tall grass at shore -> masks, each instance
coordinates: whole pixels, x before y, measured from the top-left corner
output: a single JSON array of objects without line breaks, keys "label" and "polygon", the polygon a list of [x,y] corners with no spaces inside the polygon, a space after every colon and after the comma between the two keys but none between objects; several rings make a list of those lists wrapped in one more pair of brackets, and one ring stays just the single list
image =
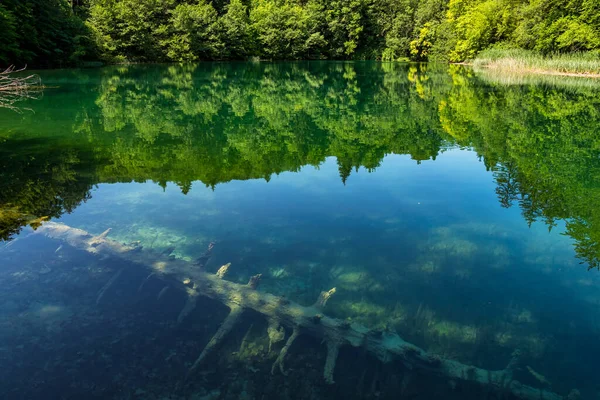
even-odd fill
[{"label": "tall grass at shore", "polygon": [[546,56],[530,51],[518,49],[494,49],[492,48],[481,52],[472,62],[474,68],[484,69],[492,69],[504,72],[517,73],[532,73],[562,75],[578,75],[600,77],[600,51],[596,51]]}]

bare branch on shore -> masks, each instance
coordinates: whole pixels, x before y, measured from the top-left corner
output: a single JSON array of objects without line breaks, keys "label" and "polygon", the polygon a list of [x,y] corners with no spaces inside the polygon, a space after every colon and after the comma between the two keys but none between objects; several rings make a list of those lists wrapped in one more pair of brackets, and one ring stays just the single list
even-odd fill
[{"label": "bare branch on shore", "polygon": [[22,72],[27,68],[16,69],[13,64],[0,73],[0,108],[7,108],[17,112],[22,111],[14,103],[28,99],[38,99],[41,93],[43,88],[40,77],[36,74],[24,75],[17,73]]}]

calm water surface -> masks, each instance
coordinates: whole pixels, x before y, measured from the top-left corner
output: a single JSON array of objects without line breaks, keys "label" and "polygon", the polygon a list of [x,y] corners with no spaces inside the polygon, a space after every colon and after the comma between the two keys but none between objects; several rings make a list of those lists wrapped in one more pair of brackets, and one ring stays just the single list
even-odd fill
[{"label": "calm water surface", "polygon": [[227,307],[204,297],[184,320],[177,321],[187,295],[154,277],[145,282],[149,270],[114,257],[94,256],[33,231],[48,219],[96,234],[111,228],[110,239],[139,246],[142,252],[194,262],[216,243],[204,270],[211,272],[230,262],[227,280],[245,284],[252,275],[263,274],[258,291],[283,296],[293,302],[310,306],[322,290],[337,288],[322,314],[368,327],[381,335],[394,333],[438,357],[490,370],[504,370],[516,350],[520,355],[512,378],[531,387],[571,398],[600,399],[597,369],[600,352],[600,99],[598,83],[583,81],[506,81],[451,66],[316,62],[286,63],[125,66],[88,70],[43,71],[40,75],[47,88],[39,98],[17,103],[22,112],[0,109],[0,393],[2,399],[508,399],[518,398],[496,385],[473,385],[467,380],[449,380],[395,360],[383,364],[363,348],[341,347],[332,386],[323,381],[326,347],[320,339],[301,334],[284,359],[288,376],[270,370],[284,342],[270,345],[266,318],[248,311],[216,349],[191,375],[187,371],[227,315]]}]

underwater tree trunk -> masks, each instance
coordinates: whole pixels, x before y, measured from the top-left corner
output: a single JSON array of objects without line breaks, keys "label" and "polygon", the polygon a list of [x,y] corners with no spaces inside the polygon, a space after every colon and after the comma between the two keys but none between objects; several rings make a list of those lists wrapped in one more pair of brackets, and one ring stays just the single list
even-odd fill
[{"label": "underwater tree trunk", "polygon": [[[283,361],[295,339],[301,334],[307,334],[325,341],[328,349],[324,374],[325,381],[333,384],[334,368],[339,349],[343,346],[361,347],[383,362],[399,360],[408,368],[432,374],[451,381],[462,381],[483,386],[526,400],[559,400],[565,397],[551,391],[526,385],[513,379],[513,373],[518,363],[517,354],[504,370],[487,370],[436,356],[404,340],[398,334],[370,329],[361,325],[332,318],[322,314],[322,308],[327,300],[335,293],[335,289],[323,292],[313,306],[303,306],[281,297],[255,290],[259,275],[253,277],[248,284],[244,285],[222,279],[222,274],[207,273],[196,265],[181,259],[170,258],[136,247],[128,246],[106,238],[106,232],[96,237],[82,230],[69,227],[63,224],[49,222],[38,228],[37,232],[51,238],[60,240],[78,249],[101,256],[116,257],[148,268],[153,276],[160,278],[188,294],[189,300],[178,318],[179,323],[194,308],[196,296],[200,295],[215,299],[230,308],[231,312],[189,371],[189,377],[211,350],[218,345],[238,320],[244,309],[251,309],[265,316],[274,325],[280,324],[293,331],[273,366],[272,373],[278,368],[283,372]],[[119,276],[113,277],[101,292],[103,295]]]}]

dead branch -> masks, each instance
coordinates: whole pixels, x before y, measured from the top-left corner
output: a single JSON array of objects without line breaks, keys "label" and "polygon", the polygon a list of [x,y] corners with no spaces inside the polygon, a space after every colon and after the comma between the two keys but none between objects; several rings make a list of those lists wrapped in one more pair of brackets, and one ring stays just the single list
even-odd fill
[{"label": "dead branch", "polygon": [[101,289],[98,293],[96,301],[96,304],[99,305],[105,294],[107,290],[109,290],[120,277],[123,271],[123,269],[119,269],[111,278]]},{"label": "dead branch", "polygon": [[298,327],[294,327],[292,333],[281,350],[279,354],[272,367],[271,373],[274,374],[277,367],[278,367],[281,373],[285,376],[287,376],[287,372],[285,372],[284,367],[284,360],[287,353],[289,349],[300,333]]},{"label": "dead branch", "polygon": [[210,340],[187,373],[186,379],[190,377],[197,368],[203,361],[214,349],[218,347],[225,337],[237,323],[243,312],[243,307],[237,306],[232,306],[230,312],[217,331]]},{"label": "dead branch", "polygon": [[36,74],[24,75],[17,74],[27,68],[15,69],[14,65],[12,65],[0,73],[0,107],[8,108],[17,112],[21,110],[13,104],[28,99],[38,99],[41,93],[43,88],[40,77]]}]

